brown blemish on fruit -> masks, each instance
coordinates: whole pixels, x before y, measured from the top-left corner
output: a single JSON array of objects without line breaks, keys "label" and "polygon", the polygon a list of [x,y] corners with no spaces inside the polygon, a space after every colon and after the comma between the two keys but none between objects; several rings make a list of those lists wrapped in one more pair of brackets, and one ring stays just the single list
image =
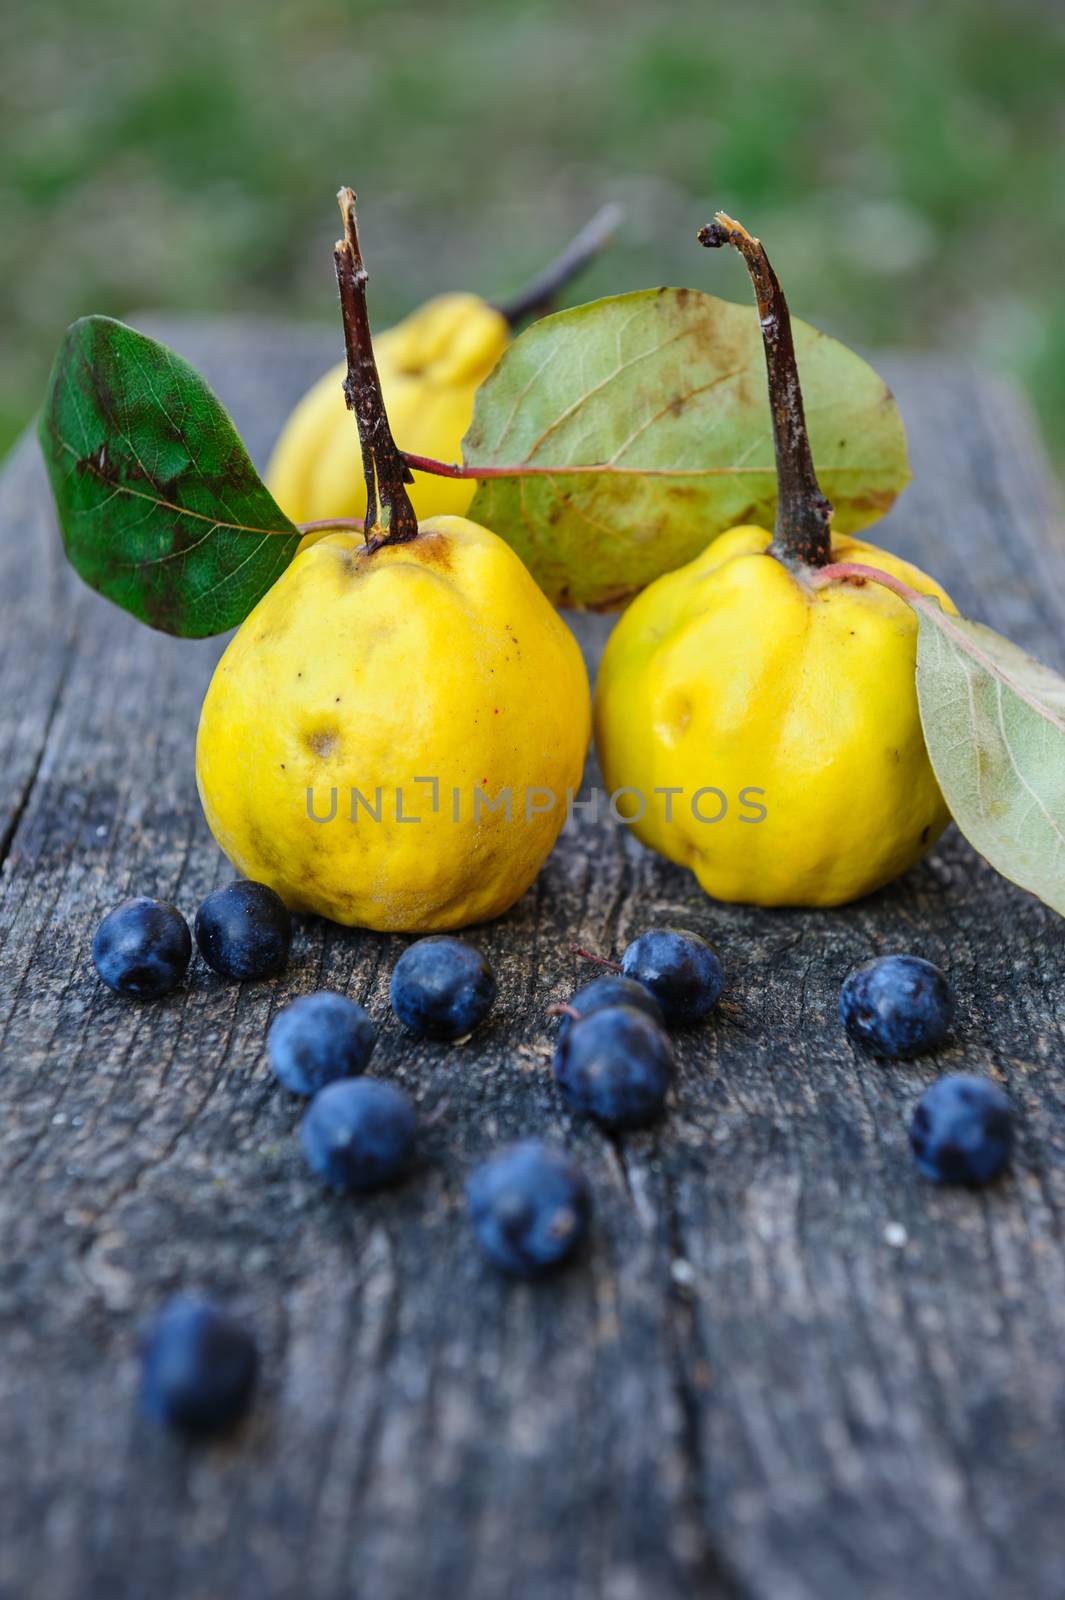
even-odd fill
[{"label": "brown blemish on fruit", "polygon": [[448,572],[452,570],[451,552],[448,540],[441,534],[434,532],[419,532],[417,538],[411,542],[411,549],[418,553],[424,563]]},{"label": "brown blemish on fruit", "polygon": [[339,736],[337,730],[333,728],[322,728],[312,732],[305,737],[305,741],[309,749],[321,759],[328,759],[337,749],[339,742]]},{"label": "brown blemish on fruit", "polygon": [[251,849],[260,867],[266,868],[269,872],[281,876],[281,862],[272,842],[255,821],[249,819],[246,826],[246,836]]},{"label": "brown blemish on fruit", "polygon": [[344,546],[330,546],[330,550],[335,550],[338,561],[344,576],[351,578],[361,577],[368,569],[365,558],[365,546],[342,545]]}]

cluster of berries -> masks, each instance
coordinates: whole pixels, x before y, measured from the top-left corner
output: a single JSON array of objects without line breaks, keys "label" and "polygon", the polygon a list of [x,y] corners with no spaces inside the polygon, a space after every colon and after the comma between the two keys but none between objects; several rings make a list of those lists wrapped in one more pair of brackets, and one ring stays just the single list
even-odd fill
[{"label": "cluster of berries", "polygon": [[[699,1021],[717,1004],[724,986],[723,966],[713,946],[693,933],[666,927],[639,935],[617,963],[591,958],[612,971],[592,980],[550,1013],[562,1018],[552,1065],[555,1080],[570,1109],[618,1131],[644,1126],[663,1111],[675,1064],[669,1029]],[[311,1100],[299,1131],[305,1157],[314,1174],[338,1192],[365,1191],[395,1182],[414,1161],[417,1123],[413,1105],[397,1086],[366,1074],[376,1041],[375,1025],[363,1007],[340,993],[321,991],[298,997],[276,1015],[266,1036],[270,1069],[286,1089]],[[538,1278],[571,1256],[587,1235],[593,1205],[588,1180],[565,1151],[528,1139],[497,1152],[472,1172],[467,1183],[468,1212],[476,1239],[493,1264],[515,1277]],[[259,1360],[251,1333],[210,1302],[179,1297],[165,1305],[145,1339],[142,1394],[149,1414],[196,1432],[217,1429],[244,1413],[253,1390]],[[943,972],[917,956],[895,955],[875,960],[848,976],[840,994],[840,1018],[852,1039],[879,1055],[898,1058],[926,1053],[944,1040],[953,1020],[954,998]],[[989,1079],[947,1074],[923,1093],[911,1117],[910,1142],[922,1174],[941,1183],[983,1184],[998,1175],[1008,1160],[1013,1136],[1009,1100]],[[458,938],[431,935],[410,945],[393,968],[389,1000],[400,1023],[416,1037],[449,1041],[463,1040],[488,1016],[497,996],[496,978],[481,952]],[[175,906],[142,897],[120,904],[101,921],[92,945],[100,977],[120,994],[151,998],[171,991],[186,973],[193,947],[189,927]],[[264,885],[238,880],[203,900],[194,919],[195,940],[209,967],[227,978],[242,981],[276,975],[287,963],[292,931],[290,915],[277,895]]]}]

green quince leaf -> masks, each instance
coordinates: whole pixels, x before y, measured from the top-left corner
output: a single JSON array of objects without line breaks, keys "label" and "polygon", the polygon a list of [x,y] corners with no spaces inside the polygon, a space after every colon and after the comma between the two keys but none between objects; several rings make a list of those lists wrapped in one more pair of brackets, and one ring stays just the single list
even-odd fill
[{"label": "green quince leaf", "polygon": [[964,835],[1000,874],[1031,891],[1059,913],[1065,914],[1065,680],[986,626],[944,612],[934,598],[915,595],[910,598],[918,617],[917,691],[924,734],[933,768],[953,817]]},{"label": "green quince leaf", "polygon": [[[692,290],[668,288],[624,294],[545,317],[521,333],[477,392],[473,421],[463,443],[464,465],[500,473],[481,480],[468,515],[508,540],[555,603],[594,609],[619,604],[665,572],[690,561],[724,530],[746,522],[773,528],[776,477],[762,338],[756,310]],[[869,364],[835,340],[794,319],[793,330],[815,463],[823,490],[835,507],[834,529],[854,533],[885,514],[910,477],[903,423],[890,391]]]},{"label": "green quince leaf", "polygon": [[163,345],[108,317],[92,316],[76,321],[65,334],[54,363],[38,431],[68,559],[88,585],[153,627],[178,636],[199,637],[223,632],[240,623],[290,562],[301,538],[261,481],[227,413],[194,369]]}]

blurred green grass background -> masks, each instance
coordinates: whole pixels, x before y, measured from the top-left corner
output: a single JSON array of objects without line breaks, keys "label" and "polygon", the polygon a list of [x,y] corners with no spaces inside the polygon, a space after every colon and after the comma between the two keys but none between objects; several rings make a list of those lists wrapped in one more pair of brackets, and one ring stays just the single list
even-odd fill
[{"label": "blurred green grass background", "polygon": [[859,347],[957,348],[1019,378],[1030,392],[1059,467],[1065,462],[1065,188],[1062,159],[1065,10],[1057,0],[901,0],[861,6],[837,0],[713,0],[463,0],[408,4],[302,0],[271,8],[245,0],[7,0],[0,23],[0,94],[5,155],[0,174],[0,451],[34,413],[61,330],[79,313],[154,307],[325,320],[336,315],[331,258],[338,184],[357,187],[375,321],[380,327],[438,288],[465,287],[500,296],[517,288],[604,199],[620,199],[628,214],[619,242],[582,282],[576,298],[657,283],[687,283],[743,300],[749,292],[739,262],[699,251],[693,233],[717,206],[730,210],[766,240],[796,312]]}]

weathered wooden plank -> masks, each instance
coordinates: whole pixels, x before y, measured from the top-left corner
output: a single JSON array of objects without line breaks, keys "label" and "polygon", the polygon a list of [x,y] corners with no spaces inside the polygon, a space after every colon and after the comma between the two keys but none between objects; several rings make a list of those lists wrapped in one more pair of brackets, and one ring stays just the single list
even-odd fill
[{"label": "weathered wooden plank", "polygon": [[[235,990],[197,968],[186,990],[151,1008],[122,1004],[93,981],[87,945],[98,916],[126,891],[169,894],[187,910],[227,872],[200,819],[191,775],[195,717],[217,647],[163,640],[80,589],[59,562],[41,472],[25,447],[0,481],[0,822],[7,848],[0,888],[0,1228],[0,1594],[71,1600],[89,1595],[255,1596],[614,1597],[738,1594],[786,1599],[1060,1594],[1065,1577],[1062,1339],[1065,1309],[1060,921],[992,875],[954,834],[901,883],[854,908],[814,915],[718,907],[611,824],[579,820],[518,908],[478,935],[503,981],[499,1013],[468,1047],[412,1046],[387,1014],[387,973],[403,941],[305,923],[283,980]],[[911,432],[917,479],[883,536],[940,575],[961,606],[1065,667],[1065,557],[1054,494],[1016,401],[961,367],[908,361],[892,373]],[[685,1037],[674,1109],[660,1129],[613,1143],[564,1114],[551,1090],[543,1009],[575,982],[571,939],[606,947],[668,919],[717,938],[732,976],[728,1005],[711,1025]],[[888,948],[916,948],[949,968],[960,996],[958,1036],[937,1064],[999,1073],[1023,1112],[1016,1174],[984,1196],[939,1194],[916,1179],[905,1146],[903,1116],[932,1066],[878,1067],[851,1052],[833,1019],[838,983],[853,961]],[[300,1108],[273,1088],[262,1055],[268,1017],[289,995],[325,983],[365,1001],[383,1028],[375,1069],[396,1075],[430,1116],[421,1171],[396,1193],[352,1204],[324,1197],[306,1178],[292,1134]],[[265,1385],[255,1416],[236,1441],[192,1453],[136,1419],[136,1320],[177,1285],[210,1287],[244,1311],[262,1333]],[[534,1128],[567,1141],[588,1165],[599,1209],[592,1250],[574,1270],[535,1288],[500,1283],[476,1258],[462,1221],[462,1174],[495,1141]],[[283,411],[334,345],[292,330],[179,325],[172,339],[211,378],[261,459]],[[580,624],[593,654],[603,623]]]}]

